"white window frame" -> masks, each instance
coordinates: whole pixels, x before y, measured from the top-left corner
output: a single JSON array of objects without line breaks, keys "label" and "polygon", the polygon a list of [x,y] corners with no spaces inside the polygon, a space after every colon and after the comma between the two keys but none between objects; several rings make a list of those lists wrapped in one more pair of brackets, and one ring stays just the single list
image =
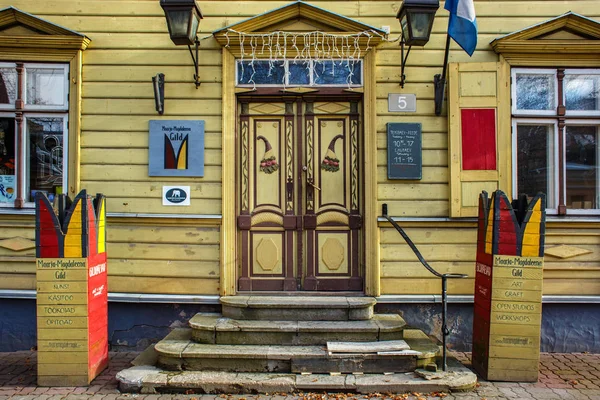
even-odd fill
[{"label": "white window frame", "polygon": [[[341,84],[316,84],[314,81],[314,62],[331,61],[335,62],[344,60],[331,59],[309,60],[310,68],[309,83],[305,85],[297,84],[289,84],[289,64],[294,62],[295,60],[291,59],[292,60],[285,60],[284,69],[284,75],[285,83],[273,84],[260,84],[246,83],[242,84],[238,83],[239,70],[240,66],[240,62],[251,62],[252,60],[243,59],[238,59],[235,64],[236,68],[235,72],[236,86],[237,87],[297,87],[364,87],[364,63],[363,59],[349,60],[359,65],[354,68],[359,68],[361,75],[361,84],[351,84],[347,83]],[[262,61],[269,62],[269,59],[256,59],[253,61]],[[283,62],[283,60],[274,60],[274,62]],[[303,62],[305,61],[300,61],[296,60],[298,62]]]},{"label": "white window frame", "polygon": [[[596,125],[596,141],[597,145],[596,150],[596,162],[598,170],[596,176],[596,206],[600,205],[600,129],[600,119],[589,119],[583,120],[571,119],[566,121],[565,128],[565,132],[563,136],[564,143],[563,144],[563,152],[562,156],[565,161],[564,166],[565,170],[563,175],[564,179],[563,178],[564,196],[563,203],[566,204],[567,189],[566,180],[566,138],[567,134],[566,130],[569,125],[591,126]],[[593,209],[567,209],[567,214],[574,215],[596,215],[600,212],[600,208],[595,208]]]},{"label": "white window frame", "polygon": [[[38,64],[34,63],[24,63],[25,70],[23,76],[24,79],[23,88],[24,110],[30,111],[31,110],[45,110],[68,111],[69,105],[69,64],[58,64],[42,63]],[[36,69],[63,69],[63,85],[64,103],[61,105],[38,105],[28,104],[27,93],[27,68]]]},{"label": "white window frame", "polygon": [[[536,115],[553,116],[557,115],[558,97],[558,89],[556,73],[556,68],[552,69],[545,69],[513,68],[511,71],[511,77],[512,85],[511,83],[512,113],[513,115],[524,116],[531,116],[535,117]],[[517,74],[522,75],[537,75],[541,74],[546,75],[553,76],[554,81],[554,98],[555,104],[553,110],[521,110],[517,109]]]},{"label": "white window frame", "polygon": [[[583,110],[570,110],[566,109],[566,116],[600,116],[600,99],[600,95],[598,99],[597,98],[596,110],[589,111]],[[568,75],[597,75],[600,81],[600,69],[565,69],[565,80]],[[566,90],[563,90],[563,102],[566,108]]]},{"label": "white window frame", "polygon": [[[558,205],[560,204],[558,179],[559,173],[558,132],[558,125],[557,121],[551,121],[546,119],[524,118],[513,118],[512,121],[512,177],[512,191],[515,195],[519,195],[518,188],[518,168],[517,161],[518,157],[517,136],[517,125],[540,125],[553,126],[552,139],[549,138],[551,155],[553,158],[553,170],[554,180],[550,183],[553,199],[555,204],[555,208],[546,208],[546,214],[558,214]],[[549,194],[545,193],[548,199]]]}]

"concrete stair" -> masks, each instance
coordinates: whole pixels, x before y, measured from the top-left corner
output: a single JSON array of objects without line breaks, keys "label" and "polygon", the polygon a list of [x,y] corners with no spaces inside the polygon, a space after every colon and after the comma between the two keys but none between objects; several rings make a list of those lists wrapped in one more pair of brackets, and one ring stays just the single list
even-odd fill
[{"label": "concrete stair", "polygon": [[199,313],[188,322],[192,330],[191,337],[195,342],[208,344],[251,345],[275,344],[282,345],[324,345],[328,342],[338,341],[345,342],[368,342],[403,339],[403,332],[407,325],[403,319],[397,314],[376,314],[369,320],[347,321],[304,321],[239,320],[224,317],[220,314]]},{"label": "concrete stair", "polygon": [[292,297],[270,296],[225,296],[220,299],[222,306],[222,314],[226,317],[239,320],[263,320],[280,321],[284,320],[297,321],[334,321],[367,320],[372,318],[376,300],[371,297],[344,297],[322,296],[296,296]]},{"label": "concrete stair", "polygon": [[205,370],[239,372],[316,373],[360,373],[409,372],[433,362],[440,348],[427,339],[405,339],[412,351],[407,353],[391,354],[365,353],[328,353],[326,346],[310,345],[290,345],[202,344],[191,340],[191,330],[180,330],[172,336],[168,336],[155,346],[158,357],[158,365],[166,370],[177,371]]},{"label": "concrete stair", "polygon": [[[430,391],[467,389],[476,385],[476,376],[460,366],[454,367],[453,378],[448,380],[449,375],[438,376],[428,384],[412,373],[422,368],[434,366],[439,355],[439,346],[420,330],[411,329],[398,314],[374,314],[375,299],[367,297],[319,296],[236,296],[222,298],[222,314],[198,313],[189,322],[189,328],[174,330],[150,351],[152,362],[137,362],[136,366],[118,374],[122,390],[149,393],[192,390],[201,393],[246,393],[287,392],[295,390],[325,390],[356,391],[362,393],[369,388],[384,392],[398,392],[400,387],[410,390],[424,391],[430,386]],[[409,350],[397,350],[407,343]],[[371,377],[367,382],[363,376]]]}]

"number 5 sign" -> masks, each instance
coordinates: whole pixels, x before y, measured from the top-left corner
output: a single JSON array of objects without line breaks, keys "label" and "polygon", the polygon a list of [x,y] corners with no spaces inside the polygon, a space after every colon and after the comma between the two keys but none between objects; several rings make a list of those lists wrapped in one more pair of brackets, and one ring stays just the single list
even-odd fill
[{"label": "number 5 sign", "polygon": [[388,96],[388,112],[416,112],[416,94],[396,94],[390,93]]}]

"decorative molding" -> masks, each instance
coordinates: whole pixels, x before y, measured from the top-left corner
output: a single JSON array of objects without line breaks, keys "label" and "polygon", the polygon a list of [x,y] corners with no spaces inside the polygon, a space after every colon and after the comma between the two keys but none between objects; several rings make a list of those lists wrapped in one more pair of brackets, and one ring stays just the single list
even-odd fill
[{"label": "decorative molding", "polygon": [[[530,66],[560,66],[569,67],[573,66],[586,67],[600,66],[600,23],[575,13],[569,12],[558,17],[519,31],[497,38],[490,43],[495,52],[502,55],[510,65],[515,66],[523,65]],[[556,35],[562,32],[569,32],[572,39],[563,38],[550,40],[549,36]]]},{"label": "decorative molding", "polygon": [[[314,166],[313,151],[314,133],[313,129],[314,121],[312,116],[306,118],[306,151],[307,181],[312,182],[314,181]],[[307,198],[307,210],[314,210],[314,196],[310,194]]]},{"label": "decorative molding", "polygon": [[353,118],[351,121],[351,132],[350,136],[351,154],[352,159],[351,162],[351,210],[358,210],[359,206],[359,188],[358,173],[359,169],[358,162],[358,133],[359,123],[358,119]]},{"label": "decorative molding", "polygon": [[239,173],[236,167],[236,137],[238,118],[235,88],[236,71],[235,66],[235,59],[229,51],[222,49],[222,84],[223,88],[222,97],[222,154],[223,158],[222,167],[222,188],[221,205],[223,217],[220,232],[220,282],[219,293],[224,296],[236,294],[237,279],[236,274],[238,264],[237,255],[237,242],[238,238],[236,222],[236,217],[240,207],[238,193],[236,189],[236,177]]},{"label": "decorative molding", "polygon": [[29,48],[52,49],[60,48],[61,49],[84,50],[87,48],[91,41],[88,37],[58,36],[4,36],[0,35],[0,47],[14,47]]},{"label": "decorative molding", "polygon": [[319,88],[296,87],[292,87],[292,88],[281,89],[281,92],[288,93],[292,93],[303,94],[308,93],[319,92]]},{"label": "decorative molding", "polygon": [[8,7],[0,11],[0,31],[14,29],[15,25],[23,27],[30,31],[31,35],[25,35],[21,32],[17,35],[0,35],[0,47],[5,47],[47,49],[56,49],[85,50],[91,42],[89,38],[82,34],[57,25],[45,20],[12,7]]},{"label": "decorative molding", "polygon": [[366,54],[364,60],[364,110],[363,143],[364,147],[363,156],[364,185],[363,190],[364,218],[363,229],[365,248],[365,295],[379,296],[381,292],[381,286],[380,231],[377,225],[377,219],[381,211],[375,195],[377,191],[377,118],[376,91],[376,50]]},{"label": "decorative molding", "polygon": [[[265,33],[273,31],[273,27],[289,21],[297,20],[302,21],[318,21],[322,26],[325,25],[329,26],[328,32],[355,32],[372,31],[381,37],[374,37],[371,42],[371,46],[376,46],[387,33],[380,29],[329,11],[299,0],[290,4],[267,12],[240,22],[225,27],[213,32],[214,37],[222,46],[231,45],[235,45],[235,34],[227,39],[227,33],[232,30],[240,32],[253,32],[257,33],[264,31]],[[321,31],[326,32],[322,27]]]},{"label": "decorative molding", "polygon": [[562,259],[566,259],[575,257],[587,254],[594,253],[590,250],[567,245],[559,245],[544,249],[544,254],[547,255]]},{"label": "decorative molding", "polygon": [[242,200],[242,211],[249,211],[249,158],[248,142],[249,126],[249,120],[241,120],[241,144],[242,150],[241,156],[242,170],[242,194],[241,192]]},{"label": "decorative molding", "polygon": [[[286,178],[289,181],[293,181],[294,177],[293,172],[293,133],[294,121],[291,119],[286,119],[286,125],[285,129],[286,139],[286,171],[287,169]],[[286,188],[286,211],[293,211],[294,207],[294,196],[288,197]]]},{"label": "decorative molding", "polygon": [[36,247],[36,241],[32,240],[21,237],[16,237],[8,239],[0,240],[0,247],[8,249],[17,252],[32,249]]},{"label": "decorative molding", "polygon": [[588,37],[592,39],[600,39],[600,22],[588,18],[573,12],[568,12],[564,14],[551,19],[515,32],[507,34],[492,41],[492,45],[505,42],[505,41],[538,39],[561,30],[570,31],[570,33],[584,37]]}]

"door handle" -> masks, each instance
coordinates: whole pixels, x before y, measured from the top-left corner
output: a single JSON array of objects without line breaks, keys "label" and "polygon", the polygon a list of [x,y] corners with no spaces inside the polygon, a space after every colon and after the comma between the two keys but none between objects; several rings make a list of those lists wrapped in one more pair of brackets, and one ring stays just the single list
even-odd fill
[{"label": "door handle", "polygon": [[311,181],[313,180],[307,180],[307,183],[315,189],[319,191],[322,190]]},{"label": "door handle", "polygon": [[293,181],[292,177],[288,177],[286,187],[287,185],[287,201],[290,202],[293,200]]}]

